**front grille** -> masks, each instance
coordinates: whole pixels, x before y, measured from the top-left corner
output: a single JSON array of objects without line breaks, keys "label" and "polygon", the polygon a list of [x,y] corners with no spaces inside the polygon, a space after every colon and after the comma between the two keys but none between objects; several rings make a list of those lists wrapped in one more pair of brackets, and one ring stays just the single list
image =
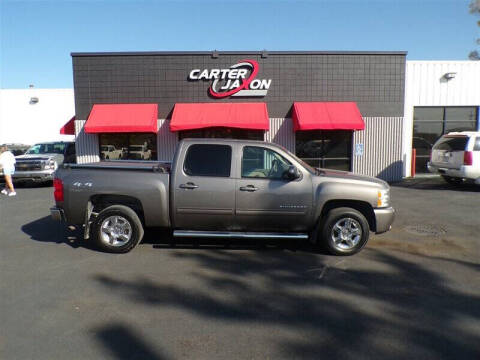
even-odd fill
[{"label": "front grille", "polygon": [[17,164],[16,162],[15,167],[16,171],[35,171],[42,170],[42,163],[37,161],[20,161],[22,162],[17,161]]}]

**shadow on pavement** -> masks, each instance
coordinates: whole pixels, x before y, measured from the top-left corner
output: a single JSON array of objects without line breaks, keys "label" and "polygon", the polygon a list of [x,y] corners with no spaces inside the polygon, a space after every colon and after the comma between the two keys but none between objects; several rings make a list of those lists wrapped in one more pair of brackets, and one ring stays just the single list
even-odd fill
[{"label": "shadow on pavement", "polygon": [[480,186],[470,182],[465,182],[457,185],[453,185],[446,182],[440,177],[422,177],[418,178],[411,178],[405,179],[400,182],[396,182],[389,184],[393,187],[410,188],[414,189],[429,190],[448,190],[466,192],[480,192]]},{"label": "shadow on pavement", "polygon": [[90,246],[87,242],[83,241],[83,231],[79,229],[71,230],[68,229],[65,224],[55,221],[49,216],[45,216],[45,217],[35,220],[22,226],[21,230],[33,240],[41,242],[50,242],[60,244],[64,243],[74,248],[83,247],[90,248]]},{"label": "shadow on pavement", "polygon": [[[260,250],[264,251],[279,250],[300,251],[314,253],[321,253],[323,252],[307,241],[281,241],[271,240],[267,241],[255,240],[190,239],[177,239],[173,237],[171,231],[167,229],[157,228],[147,228],[143,239],[139,246],[146,245],[151,245],[156,249],[206,249],[253,250]],[[83,240],[83,229],[77,228],[74,230],[69,230],[65,224],[54,221],[49,215],[21,226],[21,230],[33,240],[41,242],[50,242],[60,244],[64,243],[74,248],[83,247],[96,251],[100,251],[91,242]]]},{"label": "shadow on pavement", "polygon": [[94,330],[97,339],[103,347],[113,355],[115,359],[134,360],[157,360],[166,359],[165,356],[155,351],[127,326],[123,324],[117,323],[118,324],[113,324]]},{"label": "shadow on pavement", "polygon": [[[475,359],[480,355],[480,297],[451,287],[446,279],[413,260],[404,260],[381,251],[367,250],[368,267],[352,269],[340,265],[342,261],[333,262],[331,258],[323,258],[310,254],[294,254],[282,251],[262,252],[258,254],[249,254],[220,250],[188,252],[173,251],[173,257],[194,262],[191,275],[196,279],[196,286],[155,282],[144,276],[131,281],[115,276],[99,274],[94,279],[124,300],[162,309],[169,307],[183,310],[205,318],[223,322],[228,325],[245,324],[271,326],[276,335],[272,339],[275,353],[269,353],[271,357],[294,358],[371,359],[395,358],[454,359]],[[283,336],[284,331],[298,336]]]},{"label": "shadow on pavement", "polygon": [[210,239],[204,238],[200,239],[196,238],[174,238],[170,230],[158,229],[146,229],[145,235],[142,244],[149,244],[155,249],[203,249],[207,250],[212,249],[223,250],[248,250],[271,251],[285,250],[294,252],[298,251],[303,252],[319,254],[328,254],[308,241],[289,240],[234,239]]}]

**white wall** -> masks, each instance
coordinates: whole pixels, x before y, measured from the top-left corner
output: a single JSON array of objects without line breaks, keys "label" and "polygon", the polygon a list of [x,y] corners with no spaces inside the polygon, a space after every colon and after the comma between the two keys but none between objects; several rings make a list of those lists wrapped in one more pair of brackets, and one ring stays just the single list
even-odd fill
[{"label": "white wall", "polygon": [[[416,106],[480,106],[480,61],[407,61],[406,68],[406,84],[404,118],[404,132],[403,155],[405,160],[404,175],[411,176],[411,158],[413,123],[413,108]],[[446,81],[444,77],[444,73],[455,72],[456,74],[455,78]]]},{"label": "white wall", "polygon": [[[32,144],[43,141],[68,140],[73,140],[75,136],[59,135],[60,128],[69,120],[73,117],[75,113],[73,89],[0,89],[0,143],[13,143]],[[40,100],[35,104],[30,104],[31,97],[36,97]]]}]

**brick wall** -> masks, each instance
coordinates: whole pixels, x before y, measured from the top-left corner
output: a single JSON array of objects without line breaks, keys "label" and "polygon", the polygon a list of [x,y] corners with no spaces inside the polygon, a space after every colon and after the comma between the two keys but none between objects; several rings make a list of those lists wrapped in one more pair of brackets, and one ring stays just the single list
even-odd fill
[{"label": "brick wall", "polygon": [[[405,53],[268,53],[268,57],[262,57],[261,53],[240,53],[220,53],[216,59],[209,53],[148,53],[102,54],[72,54],[73,64],[76,116],[80,119],[86,119],[94,103],[159,103],[159,118],[169,118],[175,102],[267,102],[270,118],[289,118],[293,101],[356,101],[364,117],[384,116],[393,117],[403,116],[405,67]],[[188,75],[192,69],[228,68],[243,59],[252,59],[258,61],[260,69],[257,79],[273,79],[267,95],[261,98],[230,98],[219,100],[211,98],[207,91],[211,81],[188,81]]]}]

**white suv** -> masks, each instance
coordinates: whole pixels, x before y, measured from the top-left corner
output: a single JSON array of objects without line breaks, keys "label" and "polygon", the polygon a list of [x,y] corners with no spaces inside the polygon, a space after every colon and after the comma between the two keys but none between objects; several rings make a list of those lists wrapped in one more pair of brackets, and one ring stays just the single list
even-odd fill
[{"label": "white suv", "polygon": [[453,132],[442,136],[433,146],[430,161],[427,166],[430,172],[440,174],[448,182],[452,184],[458,184],[466,180],[473,180],[476,184],[480,184],[480,132],[464,131],[466,132]]}]

